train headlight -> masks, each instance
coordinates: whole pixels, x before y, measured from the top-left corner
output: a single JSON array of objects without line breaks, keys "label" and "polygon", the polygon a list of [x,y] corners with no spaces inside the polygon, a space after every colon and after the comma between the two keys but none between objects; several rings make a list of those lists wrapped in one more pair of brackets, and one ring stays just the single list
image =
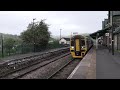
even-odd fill
[{"label": "train headlight", "polygon": [[71,48],[74,49],[73,45]]},{"label": "train headlight", "polygon": [[83,45],[81,48],[85,48]]}]

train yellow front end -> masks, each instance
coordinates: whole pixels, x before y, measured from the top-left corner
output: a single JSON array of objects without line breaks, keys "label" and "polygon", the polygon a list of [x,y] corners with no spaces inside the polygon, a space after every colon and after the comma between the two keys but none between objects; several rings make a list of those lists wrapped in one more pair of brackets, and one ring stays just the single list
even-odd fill
[{"label": "train yellow front end", "polygon": [[87,49],[85,45],[85,38],[83,36],[77,35],[71,38],[70,49],[71,54],[73,58],[83,58],[83,57],[86,53]]}]

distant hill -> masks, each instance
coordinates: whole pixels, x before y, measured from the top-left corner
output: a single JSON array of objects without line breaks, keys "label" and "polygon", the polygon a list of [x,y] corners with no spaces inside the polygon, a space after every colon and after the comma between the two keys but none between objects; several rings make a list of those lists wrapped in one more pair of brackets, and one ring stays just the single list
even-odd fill
[{"label": "distant hill", "polygon": [[8,34],[0,33],[0,44],[2,39],[1,37],[3,34],[3,40],[7,39],[8,38],[12,38],[16,40],[21,40],[19,36],[17,35]]},{"label": "distant hill", "polygon": [[19,36],[17,35],[8,34],[0,33],[0,39],[2,34],[4,38],[14,38],[19,39]]},{"label": "distant hill", "polygon": [[[0,40],[1,40],[1,35],[3,35],[4,39],[9,38],[18,39],[19,41],[20,37],[17,35],[8,34],[0,33]],[[59,40],[60,38],[60,36],[56,36],[54,35],[53,37],[53,34],[49,40],[51,41],[52,40]],[[83,33],[79,35],[87,36],[90,34],[87,33]],[[71,36],[72,35],[68,35],[64,36],[62,34],[62,37],[70,38]],[[1,42],[1,41],[0,41],[0,42]]]},{"label": "distant hill", "polygon": [[[55,39],[60,39],[60,36],[50,36]],[[79,34],[85,36],[89,36],[89,33],[81,33],[83,34]],[[64,36],[62,34],[62,37],[70,38],[71,36],[72,35],[68,35]]]}]

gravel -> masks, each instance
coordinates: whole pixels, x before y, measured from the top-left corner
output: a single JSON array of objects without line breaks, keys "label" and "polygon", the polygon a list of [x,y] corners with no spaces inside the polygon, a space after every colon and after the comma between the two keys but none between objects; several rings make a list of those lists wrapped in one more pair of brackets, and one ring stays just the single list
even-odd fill
[{"label": "gravel", "polygon": [[[24,67],[28,66],[33,63],[35,62],[35,63],[39,61],[39,60],[36,59],[40,59],[41,56],[36,56],[38,57],[33,57],[29,59],[28,58],[28,62],[26,58],[24,62],[18,62],[16,59],[17,63],[14,62],[13,64],[9,65],[1,65],[0,71],[1,75],[1,76],[7,73],[9,73],[17,70]],[[59,55],[61,55],[57,52],[53,53],[52,53],[47,56],[44,57],[48,57],[48,58],[52,56]],[[62,52],[63,54],[63,51]],[[43,54],[43,56],[44,56],[44,55]]]},{"label": "gravel", "polygon": [[57,60],[58,60],[58,59],[70,54],[71,53],[67,53],[62,55],[61,55],[58,57],[52,58],[54,59],[46,60],[44,61],[29,67],[18,71],[4,77],[1,79],[11,79],[20,77],[25,75],[26,74],[27,74],[36,70],[48,64]]},{"label": "gravel", "polygon": [[71,55],[67,55],[69,56],[65,56],[65,57],[58,60],[45,66],[30,73],[18,79],[46,79],[53,73],[60,68],[61,68],[61,66],[65,64],[70,60],[71,60]]},{"label": "gravel", "polygon": [[79,63],[81,60],[82,59],[74,59],[71,63],[61,70],[50,79],[67,79],[68,77]]}]

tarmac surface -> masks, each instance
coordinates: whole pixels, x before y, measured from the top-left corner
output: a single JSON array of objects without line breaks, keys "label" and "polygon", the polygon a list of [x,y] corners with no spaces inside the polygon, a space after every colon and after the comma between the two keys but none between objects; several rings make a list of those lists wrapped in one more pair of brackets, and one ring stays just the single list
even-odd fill
[{"label": "tarmac surface", "polygon": [[97,50],[96,51],[96,79],[120,79],[120,53],[115,52],[115,53],[113,56],[111,51],[110,53],[109,51],[106,47],[102,46],[99,46]]}]

